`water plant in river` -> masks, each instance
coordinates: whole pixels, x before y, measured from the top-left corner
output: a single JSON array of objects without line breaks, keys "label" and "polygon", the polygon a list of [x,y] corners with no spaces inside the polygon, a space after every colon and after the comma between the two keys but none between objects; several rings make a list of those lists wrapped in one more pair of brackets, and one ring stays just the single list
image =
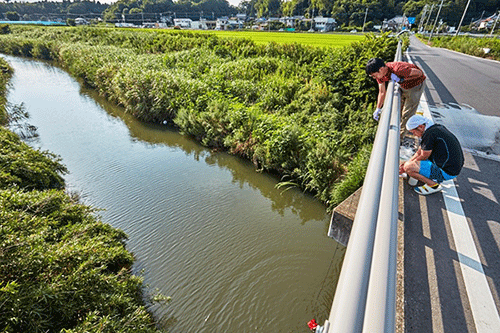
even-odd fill
[{"label": "water plant in river", "polygon": [[[11,34],[1,35],[0,52],[36,57],[40,54],[48,54],[71,73],[143,121],[175,123],[181,132],[192,136],[207,146],[217,149],[223,149],[251,160],[259,169],[273,172],[313,193],[331,208],[362,183],[364,171],[354,165],[367,165],[356,160],[366,159],[365,151],[370,149],[377,125],[371,118],[376,86],[366,75],[363,68],[368,59],[375,56],[388,60],[393,58],[397,41],[387,36],[376,37],[369,34],[364,40],[342,48],[318,48],[297,44],[280,44],[272,43],[257,45],[250,40],[239,38],[220,38],[214,35],[185,32],[156,32],[136,30],[131,31],[91,28],[57,28],[13,27]],[[343,182],[349,182],[349,186],[339,186]],[[42,52],[47,47],[51,50]]]}]

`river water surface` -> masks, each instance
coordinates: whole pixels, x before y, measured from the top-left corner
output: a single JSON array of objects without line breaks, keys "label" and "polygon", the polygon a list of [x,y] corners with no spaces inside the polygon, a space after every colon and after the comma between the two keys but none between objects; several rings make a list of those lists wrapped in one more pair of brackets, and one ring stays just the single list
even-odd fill
[{"label": "river water surface", "polygon": [[28,122],[38,128],[39,137],[29,143],[33,146],[59,154],[70,172],[65,178],[69,190],[80,193],[84,202],[98,208],[103,221],[125,231],[130,236],[126,246],[135,255],[134,273],[144,276],[145,294],[161,293],[173,297],[168,305],[148,304],[160,327],[172,332],[308,332],[307,323],[312,317],[322,323],[328,316],[345,248],[326,236],[330,217],[321,203],[297,190],[284,191],[274,188],[278,180],[268,175],[256,172],[252,164],[224,153],[210,151],[167,127],[141,123],[82,86],[61,69],[44,63],[4,55],[15,71],[8,99],[11,104],[23,104],[30,115]]}]

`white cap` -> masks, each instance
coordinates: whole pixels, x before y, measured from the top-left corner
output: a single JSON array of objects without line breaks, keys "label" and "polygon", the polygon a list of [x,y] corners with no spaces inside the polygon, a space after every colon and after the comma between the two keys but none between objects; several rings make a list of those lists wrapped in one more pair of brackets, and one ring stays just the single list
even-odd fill
[{"label": "white cap", "polygon": [[412,130],[419,126],[420,125],[424,124],[426,129],[435,124],[433,122],[431,119],[424,117],[420,115],[412,115],[408,120],[406,124],[407,131],[408,130]]}]

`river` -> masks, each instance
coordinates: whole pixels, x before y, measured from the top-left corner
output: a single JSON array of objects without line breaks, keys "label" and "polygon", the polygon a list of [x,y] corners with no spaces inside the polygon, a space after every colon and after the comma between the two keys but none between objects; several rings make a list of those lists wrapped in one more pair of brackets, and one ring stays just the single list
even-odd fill
[{"label": "river", "polygon": [[148,304],[160,327],[170,332],[308,332],[307,323],[312,317],[322,323],[328,316],[345,248],[326,236],[330,217],[324,206],[313,198],[295,189],[284,191],[276,188],[277,181],[273,176],[257,172],[252,164],[225,153],[208,150],[167,126],[147,124],[140,122],[86,88],[62,70],[46,63],[2,55],[15,70],[7,100],[12,104],[23,104],[30,117],[28,122],[37,127],[38,137],[27,142],[35,147],[53,152],[61,156],[70,173],[65,176],[68,190],[79,193],[83,202],[97,208],[103,221],[128,233],[127,247],[135,256],[134,273],[143,276],[146,296],[159,292],[173,298],[168,305]]}]

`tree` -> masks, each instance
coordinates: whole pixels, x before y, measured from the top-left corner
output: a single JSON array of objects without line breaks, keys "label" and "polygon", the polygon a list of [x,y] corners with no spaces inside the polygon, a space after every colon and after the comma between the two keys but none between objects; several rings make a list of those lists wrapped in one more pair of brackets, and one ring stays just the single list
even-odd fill
[{"label": "tree", "polygon": [[281,1],[279,0],[257,0],[255,6],[258,18],[259,17],[268,16],[268,17],[281,15],[280,14],[281,10]]},{"label": "tree", "polygon": [[326,9],[328,0],[311,0],[311,7],[318,10],[318,14],[320,14],[320,16],[325,9]]},{"label": "tree", "polygon": [[19,21],[20,19],[20,17],[18,13],[16,12],[6,12],[5,15],[8,20],[13,21]]},{"label": "tree", "polygon": [[74,2],[74,3],[68,6],[67,9],[68,13],[77,14],[81,15],[89,12],[89,10],[84,2]]},{"label": "tree", "polygon": [[288,0],[282,2],[282,11],[283,15],[288,16],[293,16],[293,14],[297,5],[298,0]]}]

